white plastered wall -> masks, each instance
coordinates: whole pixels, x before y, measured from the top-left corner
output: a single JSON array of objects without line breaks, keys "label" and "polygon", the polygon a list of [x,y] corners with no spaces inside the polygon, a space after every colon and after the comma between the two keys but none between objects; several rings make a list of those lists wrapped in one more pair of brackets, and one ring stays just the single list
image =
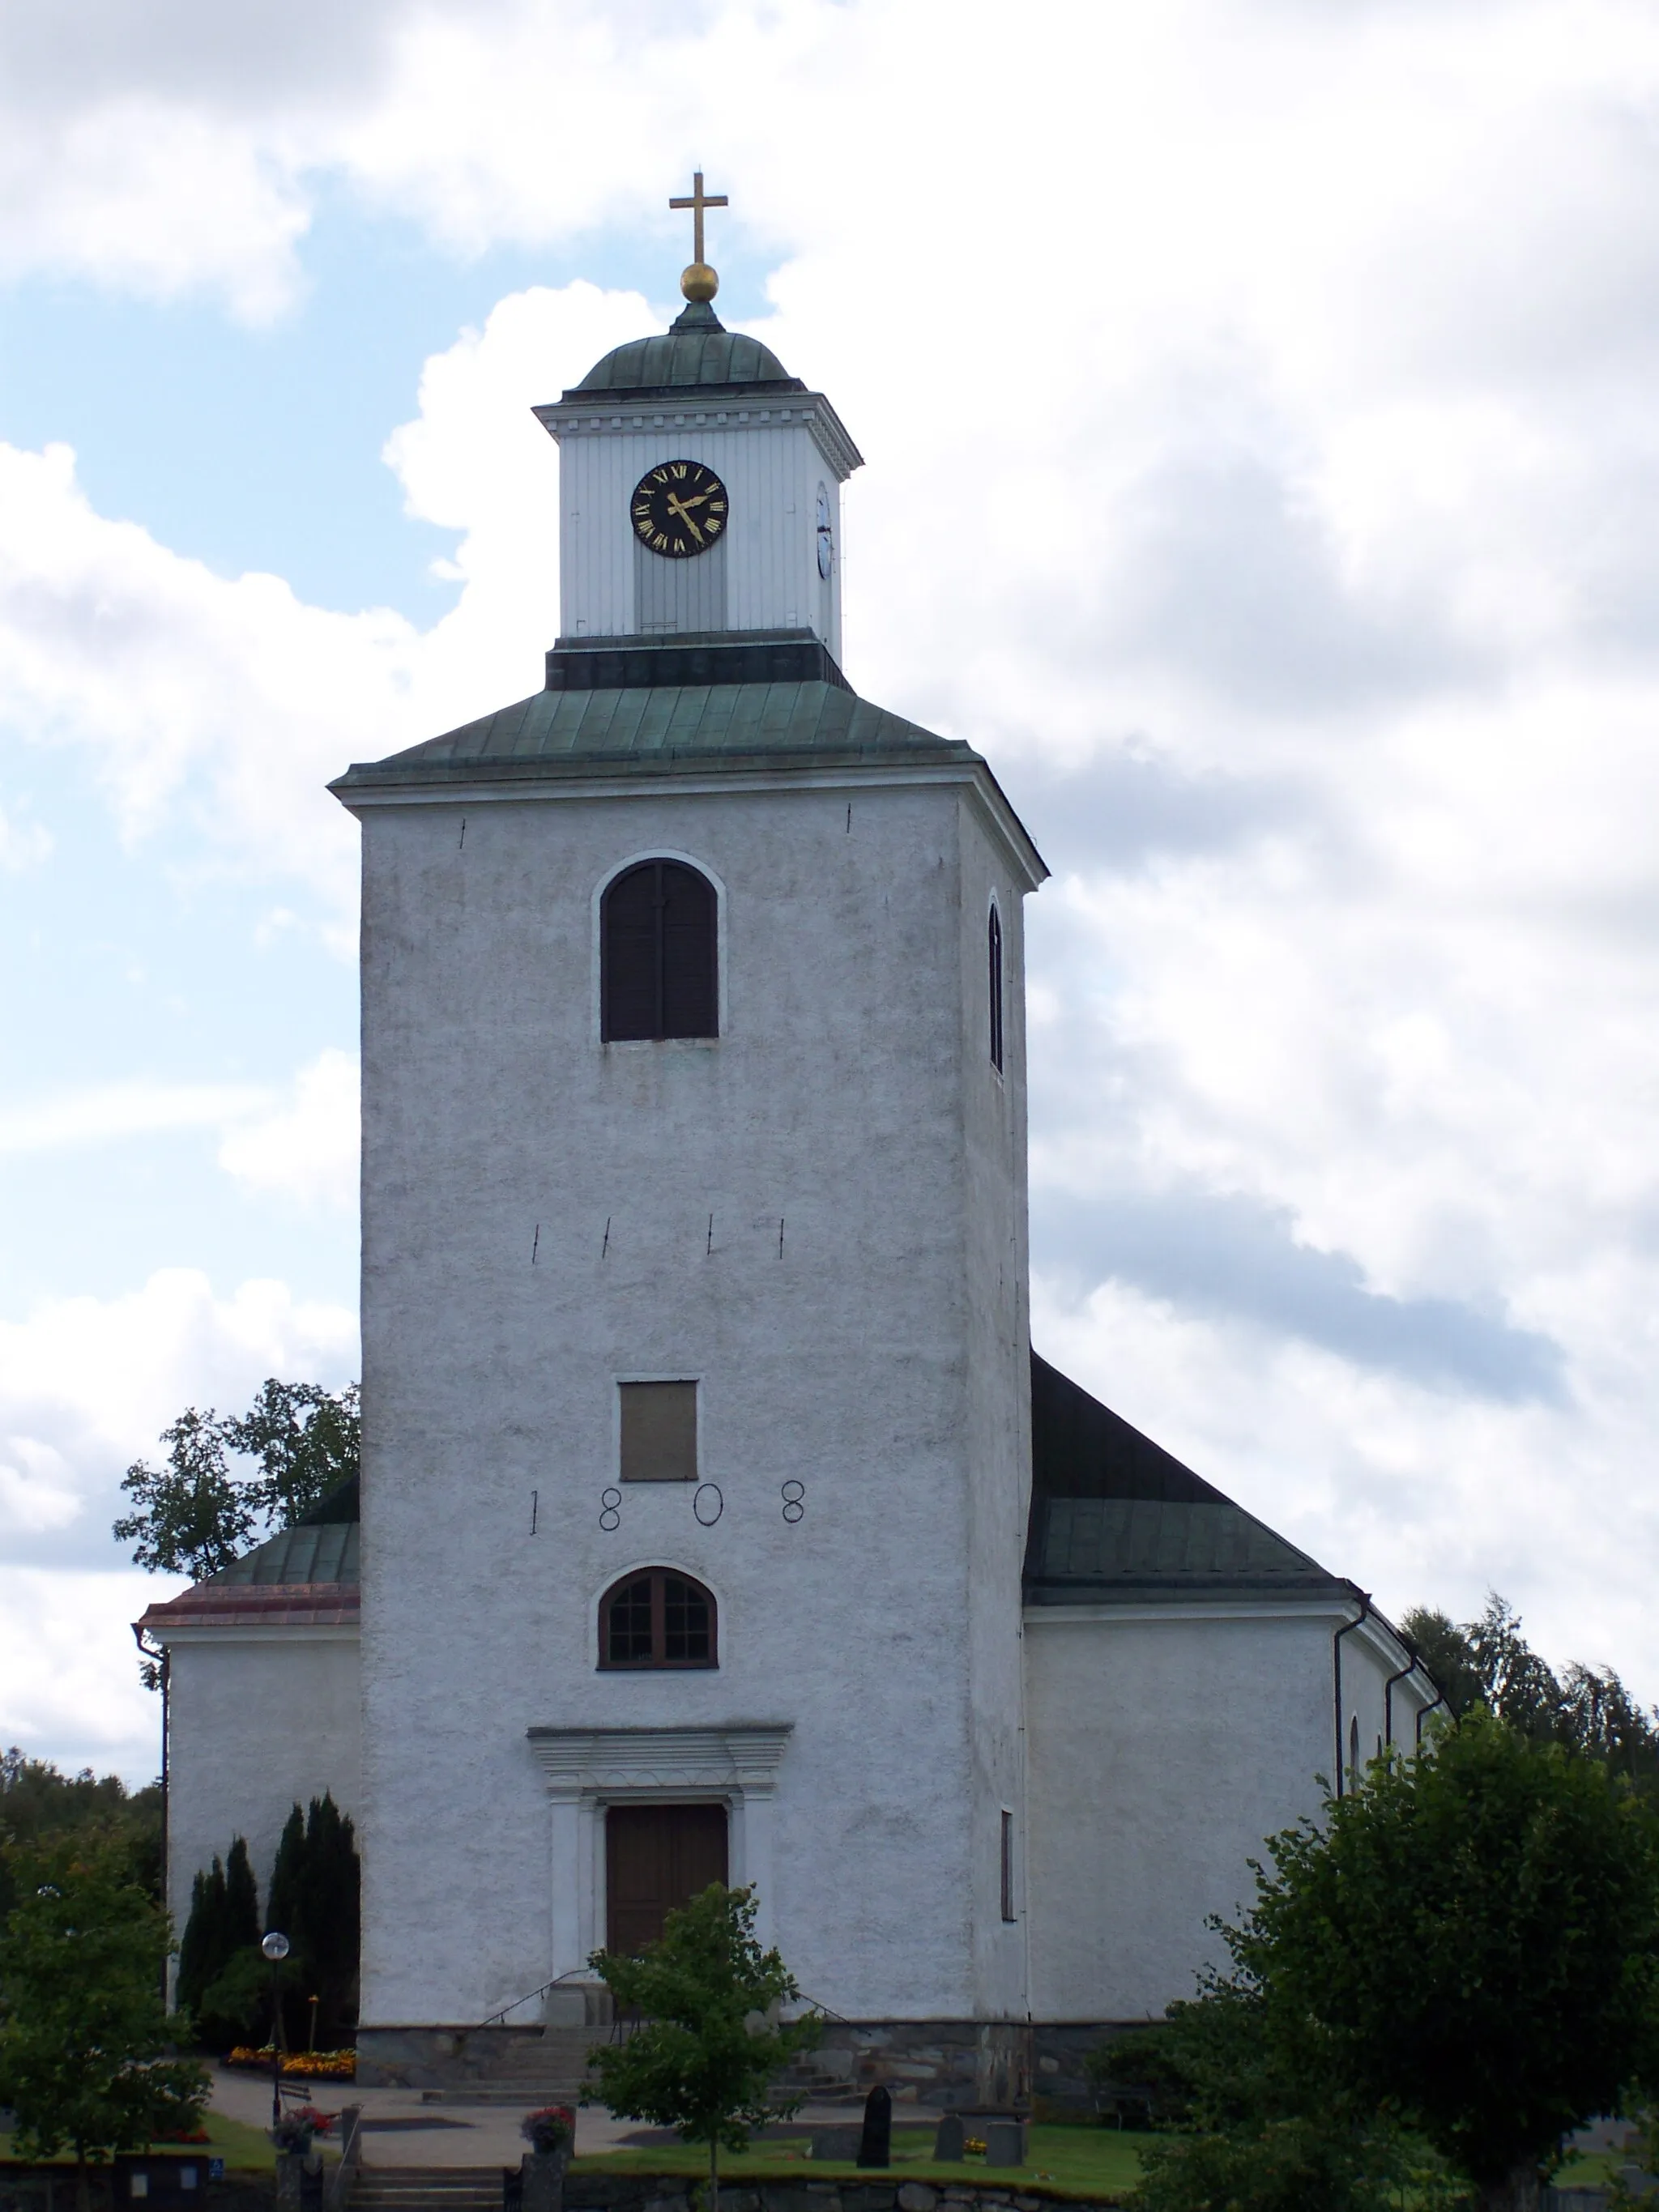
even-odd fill
[{"label": "white plastered wall", "polygon": [[177,1937],[184,1929],[194,1875],[226,1854],[234,1835],[246,1838],[263,1905],[280,1832],[293,1807],[329,1790],[343,1813],[357,1820],[361,1783],[361,1672],[356,1630],[283,1628],[252,1631],[204,1629],[169,1634],[168,1900]]},{"label": "white plastered wall", "polygon": [[[1317,1601],[1299,1608],[1271,1605],[1034,1607],[1026,1613],[1025,1659],[1033,2016],[1045,2021],[1123,2021],[1160,2016],[1171,2000],[1194,1995],[1200,1969],[1224,1957],[1207,1916],[1236,1920],[1255,1893],[1248,1861],[1263,1857],[1266,1838],[1320,1810],[1336,1771],[1335,1632],[1347,1622],[1357,1624],[1341,1641],[1345,1729],[1357,1715],[1366,1756],[1382,1727],[1384,1680],[1406,1658],[1383,1626],[1358,1620],[1358,1604]],[[1412,1748],[1416,1713],[1432,1694],[1418,1674],[1394,1687],[1395,1740]]]},{"label": "white plastered wall", "polygon": [[[773,1928],[805,1991],[848,2017],[968,2018],[983,2000],[977,1917],[997,1908],[993,1836],[1018,1729],[1016,1502],[1006,1498],[991,1521],[1009,1608],[992,1662],[981,1666],[969,1555],[988,1539],[969,1492],[990,1462],[973,1453],[968,1212],[1024,1152],[1011,1136],[964,1164],[961,783],[812,785],[781,776],[766,787],[365,808],[364,1297],[365,2022],[376,2025],[475,2022],[549,1978],[559,1925],[581,1927],[580,1905],[556,1893],[558,1821],[526,1729],[787,1728],[769,1807]],[[724,1032],[717,1041],[604,1047],[595,1041],[592,896],[622,859],[657,849],[691,856],[724,888]],[[614,1577],[644,1559],[683,1568],[720,1596],[721,1666],[706,1673],[608,1674],[592,1664],[593,1609]],[[601,1527],[601,1492],[613,1482],[616,1380],[651,1372],[698,1379],[702,1472],[722,1493],[720,1518],[701,1523],[687,1486],[629,1485],[614,1530]],[[1021,1398],[993,1420],[1001,1464],[1022,1420],[1025,1379],[1006,1353],[997,1370]],[[805,1517],[784,1522],[781,1485],[805,1483]],[[1005,1230],[1024,1211],[1006,1191],[994,1203]]]}]

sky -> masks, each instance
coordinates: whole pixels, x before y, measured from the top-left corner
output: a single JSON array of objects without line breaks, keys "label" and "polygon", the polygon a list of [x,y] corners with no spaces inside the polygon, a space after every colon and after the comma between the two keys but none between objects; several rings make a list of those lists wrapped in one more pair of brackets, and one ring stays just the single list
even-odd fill
[{"label": "sky", "polygon": [[1548,1656],[1615,1665],[1644,1701],[1658,1700],[1659,1433],[1659,16],[1621,0],[14,0],[0,15],[0,1744],[143,1780],[158,1764],[156,1701],[139,1686],[129,1623],[177,1582],[141,1575],[110,1535],[123,1473],[186,1403],[240,1411],[267,1374],[340,1386],[356,1376],[356,836],[326,780],[530,692],[556,625],[556,451],[531,416],[615,343],[666,325],[690,239],[665,201],[706,170],[721,312],[830,397],[866,457],[844,508],[845,666],[863,696],[986,751],[1054,872],[1028,909],[1034,1336],[1045,1355],[1381,1605],[1472,1613],[1498,1589]]}]

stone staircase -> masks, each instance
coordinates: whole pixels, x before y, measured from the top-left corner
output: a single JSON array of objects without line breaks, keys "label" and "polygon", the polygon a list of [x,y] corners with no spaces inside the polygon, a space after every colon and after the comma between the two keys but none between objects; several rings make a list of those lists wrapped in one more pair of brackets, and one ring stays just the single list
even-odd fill
[{"label": "stone staircase", "polygon": [[358,2170],[349,2196],[349,2212],[503,2212],[503,2171],[501,2167],[362,2167]]},{"label": "stone staircase", "polygon": [[574,2104],[586,2077],[586,2055],[592,2045],[605,2039],[610,2031],[603,2027],[546,2027],[537,2034],[516,2036],[472,2063],[463,2079],[446,2087],[421,2092],[425,2103],[517,2106],[526,2111],[549,2104]]}]

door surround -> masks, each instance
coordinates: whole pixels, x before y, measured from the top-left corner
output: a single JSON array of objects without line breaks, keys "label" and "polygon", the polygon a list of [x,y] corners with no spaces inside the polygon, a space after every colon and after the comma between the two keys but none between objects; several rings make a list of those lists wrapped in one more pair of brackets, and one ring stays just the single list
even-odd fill
[{"label": "door surround", "polygon": [[574,1728],[531,1727],[526,1735],[550,1798],[551,1936],[550,1978],[585,1978],[588,1955],[604,1944],[606,1921],[605,1832],[601,1809],[609,1804],[658,1801],[720,1802],[728,1808],[728,1863],[732,1886],[752,1885],[757,1892],[756,1933],[764,1946],[773,1944],[773,1804],[777,1774],[793,1723],[776,1722],[702,1727]]}]

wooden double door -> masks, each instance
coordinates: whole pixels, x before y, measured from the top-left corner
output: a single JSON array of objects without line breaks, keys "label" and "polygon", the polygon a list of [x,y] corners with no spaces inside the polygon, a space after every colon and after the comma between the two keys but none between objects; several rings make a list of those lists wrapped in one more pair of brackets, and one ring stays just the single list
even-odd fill
[{"label": "wooden double door", "polygon": [[727,1813],[724,1804],[652,1804],[611,1806],[606,1812],[607,1948],[630,1955],[660,1936],[666,1912],[683,1905],[711,1883],[728,1881]]}]

